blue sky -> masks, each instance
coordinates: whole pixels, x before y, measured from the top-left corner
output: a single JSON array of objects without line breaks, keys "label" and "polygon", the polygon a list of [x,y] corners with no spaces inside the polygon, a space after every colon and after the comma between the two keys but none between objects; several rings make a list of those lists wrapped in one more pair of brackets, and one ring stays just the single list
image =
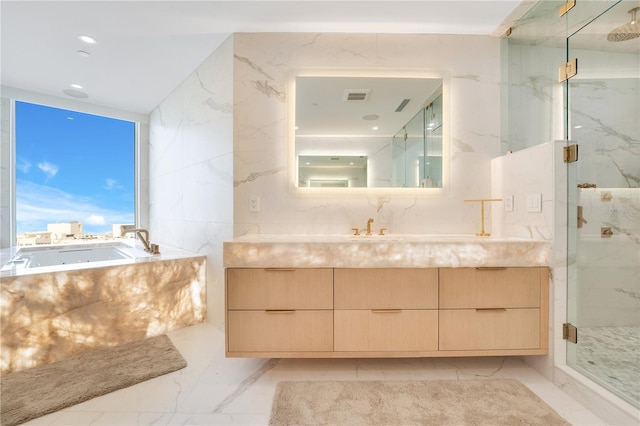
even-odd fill
[{"label": "blue sky", "polygon": [[16,208],[17,232],[45,231],[48,223],[81,221],[85,232],[100,233],[110,232],[112,223],[134,223],[134,155],[135,123],[121,120],[22,102],[16,102]]}]

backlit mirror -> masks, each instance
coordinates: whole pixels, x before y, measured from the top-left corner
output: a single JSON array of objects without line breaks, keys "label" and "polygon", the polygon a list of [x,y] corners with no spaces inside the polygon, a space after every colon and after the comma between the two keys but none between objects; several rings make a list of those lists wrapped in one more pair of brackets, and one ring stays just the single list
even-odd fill
[{"label": "backlit mirror", "polygon": [[295,110],[294,151],[295,185],[300,188],[443,188],[444,172],[444,137],[446,133],[444,80],[440,77],[406,76],[337,76],[297,75],[295,79]]}]

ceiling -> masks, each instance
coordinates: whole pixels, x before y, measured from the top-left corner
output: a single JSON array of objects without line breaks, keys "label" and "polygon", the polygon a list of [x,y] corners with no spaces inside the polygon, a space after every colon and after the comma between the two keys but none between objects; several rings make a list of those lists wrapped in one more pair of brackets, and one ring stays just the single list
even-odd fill
[{"label": "ceiling", "polygon": [[[347,1],[342,0],[308,1],[205,1],[22,1],[2,0],[0,4],[1,32],[1,85],[68,99],[63,90],[70,90],[73,83],[83,85],[78,91],[88,95],[82,102],[147,115],[233,32],[342,32],[357,33],[491,34],[519,6],[520,0],[485,1],[481,0]],[[89,45],[77,39],[82,33],[97,39],[97,44]],[[81,56],[78,51],[88,52],[88,57]]]}]

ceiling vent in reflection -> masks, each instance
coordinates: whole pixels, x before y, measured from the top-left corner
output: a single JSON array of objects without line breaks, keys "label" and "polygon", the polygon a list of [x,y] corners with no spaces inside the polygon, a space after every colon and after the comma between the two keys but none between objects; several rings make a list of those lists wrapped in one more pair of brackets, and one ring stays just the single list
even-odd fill
[{"label": "ceiling vent in reflection", "polygon": [[344,96],[342,100],[350,102],[365,102],[369,100],[370,92],[371,94],[371,89],[348,89],[344,91]]},{"label": "ceiling vent in reflection", "polygon": [[402,101],[395,110],[395,112],[401,112],[406,106],[410,101],[410,99],[403,99]]}]

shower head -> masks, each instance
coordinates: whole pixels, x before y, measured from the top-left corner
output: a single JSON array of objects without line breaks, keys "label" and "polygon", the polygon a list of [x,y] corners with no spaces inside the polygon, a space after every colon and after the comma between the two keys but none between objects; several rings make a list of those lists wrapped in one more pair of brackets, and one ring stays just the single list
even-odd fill
[{"label": "shower head", "polygon": [[632,9],[627,13],[631,13],[631,22],[620,26],[611,31],[608,35],[607,40],[613,42],[617,42],[624,41],[640,37],[640,24],[636,18],[636,13],[640,10],[640,6]]}]

